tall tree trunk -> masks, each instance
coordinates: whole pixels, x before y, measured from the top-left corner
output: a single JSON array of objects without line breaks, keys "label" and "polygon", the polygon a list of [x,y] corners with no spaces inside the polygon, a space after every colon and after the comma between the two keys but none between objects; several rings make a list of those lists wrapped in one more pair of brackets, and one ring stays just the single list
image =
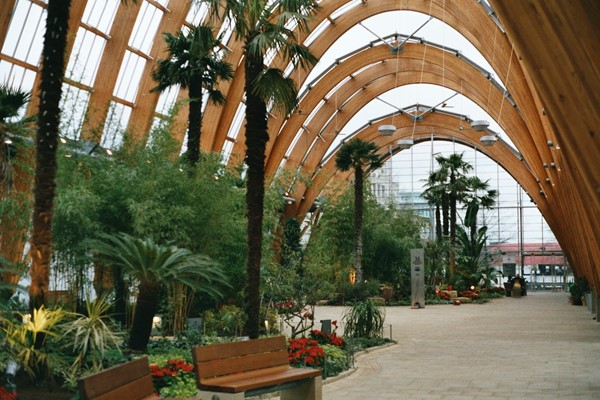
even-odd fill
[{"label": "tall tree trunk", "polygon": [[36,166],[35,170],[33,224],[31,245],[32,263],[30,272],[31,282],[29,290],[31,311],[47,303],[52,245],[52,233],[51,228],[52,222],[53,202],[55,194],[56,154],[58,142],[58,130],[60,119],[60,110],[59,106],[65,65],[64,55],[67,42],[68,23],[71,0],[50,0],[47,7],[46,30],[44,37],[43,57],[40,88],[40,103],[38,119],[38,129],[36,139]]},{"label": "tall tree trunk", "polygon": [[450,214],[450,258],[449,262],[450,276],[453,278],[455,274],[456,267],[455,254],[456,232],[457,206],[456,177],[454,173],[451,173],[450,178],[450,192],[449,196]]},{"label": "tall tree trunk", "polygon": [[200,78],[197,77],[192,80],[189,86],[189,102],[188,130],[187,153],[188,162],[192,167],[195,166],[199,159],[202,122],[202,84]]},{"label": "tall tree trunk", "polygon": [[440,205],[436,203],[435,208],[435,221],[436,227],[435,225],[436,236],[436,240],[441,243],[442,237],[442,229],[441,212]]},{"label": "tall tree trunk", "polygon": [[354,230],[355,256],[354,265],[357,283],[362,283],[363,279],[362,258],[363,247],[362,242],[363,207],[363,170],[359,167],[355,169],[355,182],[354,193],[355,197]]},{"label": "tall tree trunk", "polygon": [[145,351],[151,334],[153,318],[158,308],[159,300],[159,284],[156,282],[140,282],[132,326],[130,331],[129,344],[129,349],[136,351]]},{"label": "tall tree trunk", "polygon": [[245,63],[246,121],[246,155],[245,162],[248,166],[247,175],[247,187],[246,198],[248,225],[247,230],[248,251],[247,264],[246,305],[247,322],[246,327],[246,334],[252,339],[258,337],[260,324],[260,281],[262,250],[262,236],[264,191],[265,157],[266,144],[268,140],[267,125],[267,111],[265,101],[254,94],[253,86],[254,82],[262,71],[264,65],[262,56],[254,58],[246,54]]}]

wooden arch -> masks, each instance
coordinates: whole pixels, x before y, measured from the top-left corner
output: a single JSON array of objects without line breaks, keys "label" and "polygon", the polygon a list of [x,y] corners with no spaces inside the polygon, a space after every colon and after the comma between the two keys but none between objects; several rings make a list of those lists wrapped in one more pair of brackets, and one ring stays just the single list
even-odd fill
[{"label": "wooden arch", "polygon": [[[320,57],[346,32],[358,23],[372,16],[391,11],[404,10],[425,13],[443,21],[463,35],[488,61],[516,104],[516,108],[504,106],[499,114],[499,93],[494,91],[496,108],[492,107],[488,111],[512,138],[527,165],[519,164],[531,171],[531,178],[522,176],[531,195],[542,190],[545,195],[536,201],[568,256],[574,271],[587,276],[597,293],[600,286],[600,268],[595,267],[600,254],[600,170],[597,166],[600,150],[600,65],[598,58],[600,52],[600,3],[596,1],[574,0],[566,8],[563,0],[488,0],[498,14],[499,24],[483,3],[470,0],[364,0],[343,12],[339,11],[349,4],[349,0],[322,0],[320,10],[311,23],[313,28],[321,27],[320,34],[302,37],[311,41],[311,50]],[[185,21],[190,2],[179,0],[169,0],[162,8],[164,12],[151,49],[144,57],[147,63],[137,96],[133,102],[127,103],[112,94],[125,51],[137,51],[128,46],[128,35],[141,6],[118,7],[112,31],[103,33],[106,42],[97,77],[90,87],[79,86],[91,94],[87,112],[90,117],[84,128],[83,137],[91,138],[102,124],[108,101],[117,101],[132,108],[128,129],[136,138],[143,140],[154,116],[158,95],[147,91],[153,85],[147,73],[165,49],[161,37],[163,31],[175,32]],[[221,87],[230,99],[226,108],[207,106],[204,120],[206,131],[203,135],[203,150],[221,152],[239,105],[243,100],[243,70],[239,67],[235,79]],[[347,99],[337,121],[358,109],[376,93],[391,89],[383,80],[396,80],[389,66],[394,61],[382,51],[380,64],[353,76],[353,80],[362,79],[364,90],[350,80],[338,89],[338,102]],[[288,152],[290,136],[296,135],[302,124],[296,115],[288,119],[276,114],[270,121],[271,149],[268,167],[274,172],[281,163],[281,154]],[[317,170],[325,151],[316,145],[310,151],[300,143],[288,156],[289,167],[302,164],[309,171]],[[72,0],[68,56],[78,30],[88,28],[81,22],[88,0]],[[16,0],[0,1],[0,44],[4,45]],[[308,125],[310,132],[331,128],[326,125],[332,110],[331,102],[323,105]],[[241,65],[242,44],[231,39],[227,59],[235,65]],[[1,60],[38,74],[38,66],[0,53]],[[479,73],[462,75],[464,82],[472,86],[471,99],[483,98],[475,87],[482,78]],[[427,68],[427,81],[439,84],[439,63],[432,59]],[[453,66],[454,86],[465,67],[456,60],[445,59]],[[310,93],[301,101],[305,104],[318,104],[325,97]],[[242,154],[242,132],[238,132],[232,153]],[[294,76],[300,84],[305,81],[309,71],[293,71]],[[36,108],[37,79],[29,113]],[[420,58],[415,56],[405,60],[407,69]],[[343,60],[334,70],[341,75],[347,60]],[[178,128],[176,137],[183,138],[184,128]],[[34,0],[32,4],[44,8],[45,2]],[[374,79],[375,71],[379,71],[385,79]],[[409,54],[413,46],[407,45],[403,57]],[[306,200],[314,187],[304,190]],[[318,90],[332,90],[329,83]],[[284,66],[277,57],[273,63]],[[316,183],[320,178],[320,172],[314,176]],[[177,119],[186,119],[183,112]],[[385,139],[376,137],[377,144]],[[411,83],[407,77],[403,84]]]}]

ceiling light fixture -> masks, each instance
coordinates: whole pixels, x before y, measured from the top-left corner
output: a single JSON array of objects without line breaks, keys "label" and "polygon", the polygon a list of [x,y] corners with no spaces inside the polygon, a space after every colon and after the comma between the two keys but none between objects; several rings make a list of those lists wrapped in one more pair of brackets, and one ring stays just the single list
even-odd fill
[{"label": "ceiling light fixture", "polygon": [[474,130],[483,132],[484,131],[488,128],[489,124],[489,122],[485,120],[475,120],[471,122],[471,126]]},{"label": "ceiling light fixture", "polygon": [[378,128],[378,130],[382,136],[389,136],[393,135],[396,131],[397,129],[395,125],[383,125]]},{"label": "ceiling light fixture", "polygon": [[495,135],[484,135],[486,136],[481,136],[480,141],[484,146],[493,146],[498,139],[497,138]]},{"label": "ceiling light fixture", "polygon": [[408,149],[412,147],[414,143],[413,139],[401,139],[397,141],[397,145],[400,149],[404,150]]}]

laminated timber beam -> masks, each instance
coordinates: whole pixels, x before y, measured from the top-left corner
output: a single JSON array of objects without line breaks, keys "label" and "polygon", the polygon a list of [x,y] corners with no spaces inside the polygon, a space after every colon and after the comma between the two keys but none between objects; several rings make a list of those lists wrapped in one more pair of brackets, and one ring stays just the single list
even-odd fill
[{"label": "laminated timber beam", "polygon": [[111,39],[107,41],[93,85],[94,91],[90,94],[86,116],[87,120],[81,133],[81,138],[100,143],[110,104],[118,77],[134,25],[141,7],[142,2],[126,4],[120,3],[110,31]]},{"label": "laminated timber beam", "polygon": [[572,1],[567,7],[561,0],[525,0],[516,2],[507,0],[490,0],[519,56],[521,62],[538,93],[544,108],[544,112],[556,128],[555,134],[567,165],[577,170],[581,179],[577,188],[585,200],[583,209],[573,211],[579,215],[578,221],[586,225],[588,235],[577,244],[577,252],[582,253],[591,248],[592,264],[582,269],[597,291],[600,286],[600,268],[595,264],[600,257],[600,233],[597,222],[600,211],[600,170],[597,166],[600,149],[600,101],[600,63],[597,58],[600,53],[600,3],[586,0]]},{"label": "laminated timber beam", "polygon": [[[157,84],[152,77],[152,72],[155,67],[155,62],[147,62],[145,65],[136,98],[134,102],[135,106],[132,111],[129,121],[127,130],[130,134],[133,142],[145,141],[154,119],[155,111],[161,93],[151,91]],[[173,34],[178,31],[184,25],[186,17],[191,6],[191,2],[187,1],[170,1],[168,10],[163,15],[156,31],[152,47],[149,54],[154,61],[165,57],[167,46],[162,34],[167,32]]]}]

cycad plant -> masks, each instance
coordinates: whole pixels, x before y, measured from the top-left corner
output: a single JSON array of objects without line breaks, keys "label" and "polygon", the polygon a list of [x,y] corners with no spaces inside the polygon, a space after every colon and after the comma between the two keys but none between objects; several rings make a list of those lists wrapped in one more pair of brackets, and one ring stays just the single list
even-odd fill
[{"label": "cycad plant", "polygon": [[152,239],[142,239],[123,233],[112,236],[104,235],[101,240],[93,241],[92,247],[100,261],[114,268],[119,269],[125,274],[135,279],[138,283],[138,295],[128,344],[130,349],[136,351],[144,351],[148,343],[152,327],[152,320],[157,311],[160,299],[159,294],[161,285],[184,284],[192,289],[213,296],[221,296],[220,287],[227,285],[227,281],[219,266],[207,257],[194,254],[189,250],[172,246],[166,246],[155,243]]}]

